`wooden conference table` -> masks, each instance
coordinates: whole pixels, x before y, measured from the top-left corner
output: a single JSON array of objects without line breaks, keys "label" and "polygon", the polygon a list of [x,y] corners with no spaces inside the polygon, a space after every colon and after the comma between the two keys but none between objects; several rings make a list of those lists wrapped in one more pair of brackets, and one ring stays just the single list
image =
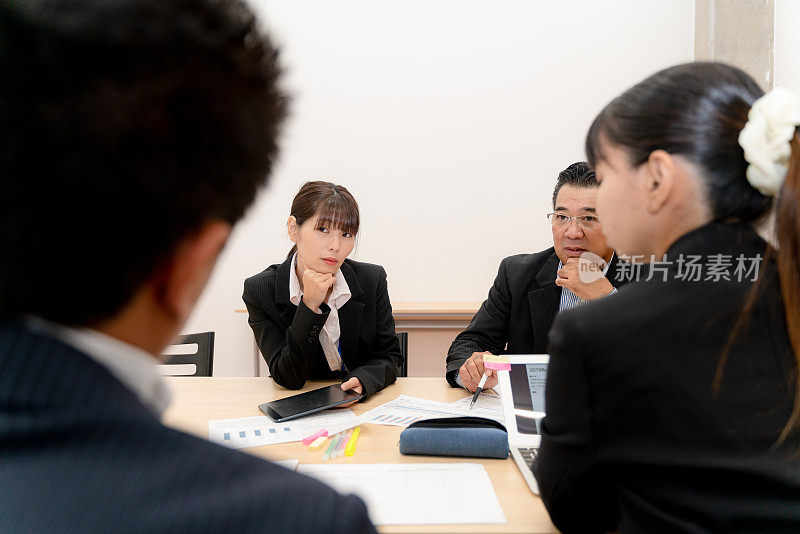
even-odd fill
[{"label": "wooden conference table", "polygon": [[[353,457],[343,457],[330,462],[337,463],[373,463],[478,462],[484,465],[493,485],[507,522],[503,524],[413,525],[390,525],[380,527],[381,532],[506,532],[525,533],[556,532],[539,497],[531,493],[511,458],[504,460],[400,455],[397,445],[402,427],[367,424],[362,426],[356,453]],[[173,393],[173,402],[163,417],[165,424],[208,439],[208,420],[262,415],[257,406],[262,403],[297,393],[277,385],[270,378],[167,377]],[[450,388],[443,378],[399,378],[397,382],[367,400],[351,407],[357,415],[393,399],[402,394],[439,401],[452,402],[466,395],[464,390]],[[322,452],[310,451],[300,442],[293,442],[241,449],[246,452],[272,460],[299,459],[301,463],[321,463]],[[334,383],[335,382],[308,382],[303,391]],[[462,497],[469,500],[469,488],[463,488]]]}]

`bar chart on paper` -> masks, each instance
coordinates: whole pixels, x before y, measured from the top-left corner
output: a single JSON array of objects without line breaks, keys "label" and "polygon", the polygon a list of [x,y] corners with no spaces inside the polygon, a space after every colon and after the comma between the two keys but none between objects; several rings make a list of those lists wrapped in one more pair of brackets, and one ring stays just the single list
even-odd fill
[{"label": "bar chart on paper", "polygon": [[463,415],[447,403],[401,395],[395,399],[365,412],[359,416],[362,422],[385,425],[406,426],[418,420],[442,417],[453,417]]},{"label": "bar chart on paper", "polygon": [[209,440],[235,449],[288,442],[299,441],[323,428],[332,433],[339,432],[357,426],[361,420],[349,409],[339,409],[312,415],[284,423],[275,423],[266,416],[257,416],[209,421]]},{"label": "bar chart on paper", "polygon": [[414,422],[424,418],[425,417],[420,415],[412,416],[414,415],[407,416],[388,414],[375,414],[374,416],[366,420],[365,422],[370,422],[378,424],[405,426],[409,425]]}]

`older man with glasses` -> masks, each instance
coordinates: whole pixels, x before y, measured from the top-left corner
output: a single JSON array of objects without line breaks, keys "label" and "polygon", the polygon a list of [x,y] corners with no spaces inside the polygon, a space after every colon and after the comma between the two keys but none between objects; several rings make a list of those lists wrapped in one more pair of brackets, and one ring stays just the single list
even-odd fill
[{"label": "older man with glasses", "polygon": [[[607,245],[595,207],[598,184],[594,173],[585,162],[576,162],[559,174],[553,195],[553,212],[546,214],[552,225],[554,246],[538,253],[516,255],[505,258],[501,263],[498,274],[487,298],[467,328],[456,337],[447,354],[446,377],[451,386],[475,391],[484,371],[483,354],[526,354],[547,352],[547,335],[557,313],[586,301],[597,299],[616,292],[616,287],[624,282],[614,251]],[[497,384],[496,375],[490,371],[485,385],[487,389]]]}]

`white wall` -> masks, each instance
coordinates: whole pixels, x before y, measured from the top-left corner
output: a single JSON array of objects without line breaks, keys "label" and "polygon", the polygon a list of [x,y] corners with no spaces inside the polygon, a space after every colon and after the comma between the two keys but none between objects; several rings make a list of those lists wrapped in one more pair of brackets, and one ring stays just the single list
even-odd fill
[{"label": "white wall", "polygon": [[800,4],[795,0],[776,0],[774,7],[775,24],[774,55],[774,64],[775,70],[774,83],[775,87],[783,87],[800,94]]},{"label": "white wall", "polygon": [[346,1],[252,0],[253,5],[281,46],[287,71],[286,84],[294,95],[293,114],[283,139],[282,157],[267,191],[235,232],[198,307],[184,331],[216,330],[215,376],[253,374],[252,337],[243,314],[239,314],[243,279],[283,259],[289,247],[284,228],[291,201],[302,181],[321,177],[347,186],[361,205],[362,225],[354,259],[382,264],[387,268],[392,301],[476,301],[484,299],[501,258],[510,254],[540,250],[550,245],[550,229],[546,217],[557,172],[583,157],[583,137],[594,115],[614,96],[659,68],[693,59],[694,0],[554,0],[543,2],[481,1],[471,0],[382,2],[371,0]]}]

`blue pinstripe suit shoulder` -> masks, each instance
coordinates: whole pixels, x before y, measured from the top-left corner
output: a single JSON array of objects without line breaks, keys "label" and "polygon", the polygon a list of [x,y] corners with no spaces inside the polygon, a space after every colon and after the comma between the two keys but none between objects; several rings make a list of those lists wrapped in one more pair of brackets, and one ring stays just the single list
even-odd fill
[{"label": "blue pinstripe suit shoulder", "polygon": [[165,426],[141,404],[136,396],[90,358],[53,339],[29,331],[17,321],[0,322],[0,522],[0,532],[372,532],[363,502],[353,496],[343,497],[321,483],[242,452],[230,450]]}]

